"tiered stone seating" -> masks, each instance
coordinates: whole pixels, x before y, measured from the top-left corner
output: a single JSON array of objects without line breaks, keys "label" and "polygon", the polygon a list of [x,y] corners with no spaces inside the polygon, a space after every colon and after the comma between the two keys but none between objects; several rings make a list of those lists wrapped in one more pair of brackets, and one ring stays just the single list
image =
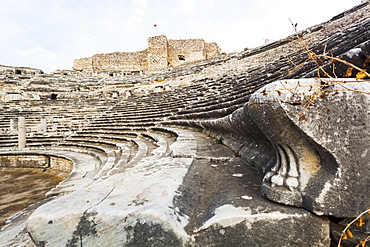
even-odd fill
[{"label": "tiered stone seating", "polygon": [[[251,237],[264,232],[266,220],[275,239],[279,238],[283,227],[300,244],[310,242],[328,244],[328,220],[314,216],[304,209],[293,209],[271,203],[263,198],[259,190],[265,167],[252,168],[254,156],[246,157],[242,150],[258,147],[256,143],[248,142],[241,136],[233,136],[236,145],[225,142],[233,151],[221,145],[220,129],[232,128],[232,126],[216,126],[216,121],[240,110],[254,92],[263,86],[281,78],[296,78],[314,76],[317,70],[314,62],[309,62],[294,70],[300,64],[306,60],[306,54],[290,41],[282,40],[252,50],[160,74],[148,76],[117,79],[105,79],[74,77],[69,78],[46,76],[30,80],[40,93],[50,93],[48,85],[52,84],[60,88],[58,93],[69,92],[87,97],[50,100],[10,102],[2,107],[0,118],[0,154],[39,154],[63,157],[73,162],[74,166],[68,178],[47,194],[53,200],[38,208],[28,221],[27,230],[37,245],[72,246],[79,241],[85,245],[93,244],[118,245],[130,240],[134,245],[140,243],[140,236],[147,234],[147,242],[161,235],[165,242],[158,246],[179,246],[191,243],[200,246],[205,243],[211,246],[225,241],[231,246],[238,246],[232,237],[247,233],[242,237],[237,237],[237,242],[249,241],[261,246],[264,242],[262,236],[256,240]],[[306,39],[310,49],[321,53],[329,40],[333,56],[343,56],[347,51],[364,42],[370,35],[360,25],[370,26],[366,18],[361,25],[342,24],[350,28],[339,35],[334,29],[321,32],[323,24],[300,34]],[[160,92],[149,92],[144,95],[119,96],[108,98],[99,94],[108,88],[113,90],[140,82],[145,85],[150,81],[179,77],[197,72],[190,85]],[[27,124],[27,148],[18,148],[16,132],[10,126],[10,120],[25,116]],[[0,237],[0,244],[16,244],[9,234],[20,236],[28,244],[31,240],[22,234],[26,222],[16,217],[11,220],[21,222],[18,228],[9,225]],[[302,236],[301,232],[294,231],[297,217],[308,224],[313,235]],[[174,126],[196,127],[205,130],[216,138],[218,143],[199,132]],[[38,127],[41,118],[46,119],[47,131],[41,131]],[[263,155],[274,160],[274,154],[268,153],[259,154],[256,150],[256,155]],[[229,70],[239,64],[245,65],[244,69]],[[323,67],[329,67],[332,61],[324,61]],[[54,238],[50,235],[56,231],[62,231]],[[222,75],[212,75],[216,71]],[[155,246],[159,242],[149,243]],[[295,35],[292,40],[299,40]],[[98,93],[90,94],[95,89]]]},{"label": "tiered stone seating", "polygon": [[[176,115],[169,118],[172,120],[180,119],[177,121],[168,121],[169,124],[180,124],[184,123],[183,118],[187,123],[189,119],[216,118],[225,116],[241,106],[248,101],[250,95],[263,86],[280,79],[304,78],[317,76],[317,66],[311,61],[304,63],[308,56],[303,51],[298,49],[290,53],[267,62],[265,64],[253,67],[242,72],[242,74],[234,74],[226,76],[219,81],[210,81],[208,80],[204,82],[205,86],[199,88],[200,92],[204,92],[203,97],[198,100],[195,104],[189,104]],[[320,42],[311,43],[309,49],[314,51],[318,54],[324,53],[324,49],[331,49],[332,53],[331,55],[335,57],[344,57],[348,51],[365,42],[367,37],[364,33],[363,26],[368,26],[370,21],[366,20],[363,24],[355,24],[343,33],[339,39],[337,33],[332,33],[325,39]],[[328,72],[331,72],[330,65],[330,60],[326,60],[324,67]],[[345,70],[337,73],[336,76],[343,76]],[[354,42],[352,38],[357,35],[361,37]],[[278,46],[286,45],[286,41],[282,41]],[[214,86],[217,83],[224,84],[218,88]],[[299,69],[295,69],[296,65],[302,65]],[[181,90],[187,91],[187,87]],[[256,54],[252,51],[250,55]],[[285,58],[289,57],[290,61]],[[330,45],[327,45],[329,41]]]}]

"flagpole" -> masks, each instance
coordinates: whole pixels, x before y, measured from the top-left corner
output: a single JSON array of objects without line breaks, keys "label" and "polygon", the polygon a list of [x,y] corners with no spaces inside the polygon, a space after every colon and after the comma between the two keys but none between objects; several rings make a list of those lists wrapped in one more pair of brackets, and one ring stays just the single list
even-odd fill
[{"label": "flagpole", "polygon": [[157,24],[154,24],[154,26],[156,30],[156,36],[158,36],[158,33]]}]

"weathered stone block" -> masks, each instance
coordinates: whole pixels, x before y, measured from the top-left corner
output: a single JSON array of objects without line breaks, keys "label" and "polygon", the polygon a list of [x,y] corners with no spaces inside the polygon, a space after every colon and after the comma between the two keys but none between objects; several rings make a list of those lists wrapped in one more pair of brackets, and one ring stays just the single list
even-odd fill
[{"label": "weathered stone block", "polygon": [[260,246],[303,246],[328,246],[330,245],[328,220],[324,220],[313,216],[307,212],[307,214],[287,214],[280,212],[273,212],[258,214],[252,212],[241,208],[236,208],[229,205],[225,205],[215,210],[219,212],[205,224],[206,226],[215,220],[214,224],[205,228],[201,234],[194,235],[196,246]]},{"label": "weathered stone block", "polygon": [[252,95],[249,102],[250,114],[254,121],[275,147],[277,161],[270,171],[266,173],[262,190],[263,194],[270,199],[285,204],[303,207],[318,214],[333,215],[339,217],[354,217],[370,206],[370,197],[367,189],[370,183],[369,162],[370,158],[369,147],[370,140],[369,125],[369,97],[370,86],[369,82],[340,79],[303,79],[299,80],[278,81],[268,85]]},{"label": "weathered stone block", "polygon": [[164,232],[174,232],[179,242],[186,235],[181,225],[186,224],[186,216],[177,215],[176,208],[170,206],[177,189],[191,162],[192,158],[169,158],[165,160],[143,163],[128,171],[124,174],[116,174],[97,182],[86,188],[59,198],[37,209],[27,222],[27,228],[36,244],[45,246],[68,245],[73,246],[80,242],[87,246],[118,246],[124,243],[129,243],[134,236],[134,230],[147,222],[151,226],[160,225]]},{"label": "weathered stone block", "polygon": [[329,246],[329,222],[327,218],[317,216],[301,208],[294,208],[272,202],[262,197],[259,191],[262,174],[252,167],[242,163],[240,159],[214,157],[217,163],[212,162],[212,157],[194,158],[197,150],[216,152],[217,150],[224,155],[232,156],[227,148],[215,149],[214,144],[205,145],[203,139],[196,148],[194,137],[190,134],[182,134],[170,148],[177,150],[174,157],[148,157],[122,172],[98,180],[87,186],[69,194],[61,196],[37,209],[27,221],[27,229],[37,246],[200,246],[303,246]]}]

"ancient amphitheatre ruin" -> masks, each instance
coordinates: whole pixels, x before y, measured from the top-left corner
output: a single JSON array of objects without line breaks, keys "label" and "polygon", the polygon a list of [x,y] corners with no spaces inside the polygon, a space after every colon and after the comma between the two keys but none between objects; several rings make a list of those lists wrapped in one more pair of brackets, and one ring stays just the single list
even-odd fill
[{"label": "ancient amphitheatre ruin", "polygon": [[[340,238],[343,246],[355,246],[363,241],[364,245],[370,233],[369,215],[356,221],[344,239],[340,233],[348,223],[370,207],[369,96],[370,88],[368,75],[370,59],[370,3],[365,2],[324,22],[279,41],[233,54],[221,54],[217,45],[198,40],[178,42],[159,36],[149,38],[148,49],[134,54],[122,53],[101,54],[75,61],[75,68],[46,74],[37,69],[0,66],[1,95],[0,154],[2,172],[33,172],[60,178],[61,182],[46,193],[46,198],[41,199],[9,218],[0,232],[0,246],[336,246]],[[28,181],[32,191],[43,183]]]}]

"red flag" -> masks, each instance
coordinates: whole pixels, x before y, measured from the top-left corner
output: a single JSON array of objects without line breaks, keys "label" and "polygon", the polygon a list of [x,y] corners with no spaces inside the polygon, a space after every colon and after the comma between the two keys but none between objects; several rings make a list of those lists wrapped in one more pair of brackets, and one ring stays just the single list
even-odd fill
[{"label": "red flag", "polygon": [[157,27],[157,24],[154,24],[154,27]]}]

